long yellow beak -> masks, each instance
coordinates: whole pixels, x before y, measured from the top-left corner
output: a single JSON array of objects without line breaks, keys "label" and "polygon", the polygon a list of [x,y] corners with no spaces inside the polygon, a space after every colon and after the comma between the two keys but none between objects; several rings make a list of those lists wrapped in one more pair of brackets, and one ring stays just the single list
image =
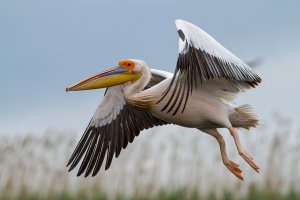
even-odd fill
[{"label": "long yellow beak", "polygon": [[141,73],[134,73],[126,69],[124,69],[120,67],[115,67],[117,68],[110,69],[103,72],[101,72],[83,80],[73,85],[66,88],[66,92],[70,91],[89,90],[94,89],[105,88],[114,86],[122,84],[129,81],[134,81],[138,79],[141,75]]}]

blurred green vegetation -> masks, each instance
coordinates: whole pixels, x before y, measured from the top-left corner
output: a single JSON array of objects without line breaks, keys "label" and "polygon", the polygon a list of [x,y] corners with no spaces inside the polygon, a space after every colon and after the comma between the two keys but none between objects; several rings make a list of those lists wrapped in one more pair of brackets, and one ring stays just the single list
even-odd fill
[{"label": "blurred green vegetation", "polygon": [[[300,200],[300,193],[295,192],[291,191],[285,194],[279,192],[273,191],[262,191],[254,188],[249,190],[247,194],[240,197],[236,194],[232,193],[232,191],[226,191],[218,197],[213,192],[207,195],[208,196],[203,196],[195,192],[191,194],[185,192],[185,190],[181,190],[173,193],[169,193],[162,191],[156,195],[152,196],[144,196],[128,197],[120,195],[115,200]],[[82,199],[89,200],[106,200],[111,199],[104,193],[98,192],[90,194],[89,192],[82,191],[75,195],[70,193],[66,193],[56,194],[48,196],[44,196],[39,194],[30,194],[23,196],[8,197],[8,198],[3,195],[0,196],[0,200],[15,200],[13,199],[27,200],[84,200]]]}]

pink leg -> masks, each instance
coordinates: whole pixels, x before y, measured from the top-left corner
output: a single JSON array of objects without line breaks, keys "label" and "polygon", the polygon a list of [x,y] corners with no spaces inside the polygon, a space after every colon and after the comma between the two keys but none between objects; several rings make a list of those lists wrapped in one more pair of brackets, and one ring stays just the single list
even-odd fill
[{"label": "pink leg", "polygon": [[230,133],[234,139],[239,155],[256,171],[259,172],[259,168],[255,162],[254,161],[252,157],[244,150],[240,141],[238,133],[236,128],[235,128],[232,127],[227,129],[231,132]]},{"label": "pink leg", "polygon": [[221,134],[215,129],[211,129],[207,130],[201,130],[203,131],[214,137],[218,141],[220,149],[222,160],[224,164],[230,171],[231,172],[238,178],[242,180],[243,180],[242,171],[239,167],[239,164],[234,162],[234,161],[229,160],[226,151],[226,147],[225,142]]}]

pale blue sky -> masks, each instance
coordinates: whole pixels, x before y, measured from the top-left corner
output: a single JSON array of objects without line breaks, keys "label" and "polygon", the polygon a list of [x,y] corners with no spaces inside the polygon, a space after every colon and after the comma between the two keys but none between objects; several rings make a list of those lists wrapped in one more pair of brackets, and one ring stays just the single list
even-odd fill
[{"label": "pale blue sky", "polygon": [[134,58],[145,60],[150,66],[173,72],[177,58],[178,50],[178,38],[174,23],[175,19],[181,18],[191,22],[201,27],[238,56],[246,61],[262,57],[264,62],[257,70],[263,79],[263,83],[258,89],[254,90],[238,99],[238,103],[252,103],[257,113],[266,118],[274,111],[278,111],[286,117],[298,120],[300,96],[298,73],[300,73],[300,5],[299,1],[252,1],[244,2],[236,0],[226,1],[186,1],[162,0],[142,1],[138,0],[120,1],[90,1],[28,0],[24,1],[6,0],[0,0],[0,7],[0,124],[0,133],[26,132],[31,131],[38,132],[49,128],[83,130],[102,98],[103,90],[81,92],[65,93],[64,89],[69,85],[80,80],[85,77],[116,65],[119,59]]}]

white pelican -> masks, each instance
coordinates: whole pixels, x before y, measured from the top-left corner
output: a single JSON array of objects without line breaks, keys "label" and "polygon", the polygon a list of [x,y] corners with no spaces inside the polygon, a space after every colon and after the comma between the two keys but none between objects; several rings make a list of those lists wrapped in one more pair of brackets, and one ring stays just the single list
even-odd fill
[{"label": "white pelican", "polygon": [[139,135],[140,131],[156,126],[168,124],[175,124],[186,127],[196,128],[212,136],[218,141],[223,163],[234,175],[243,180],[242,172],[238,164],[230,160],[226,154],[225,141],[216,128],[224,128],[228,129],[234,140],[239,154],[252,168],[258,172],[259,168],[250,155],[243,149],[236,128],[248,129],[259,125],[259,119],[253,114],[250,105],[235,106],[233,100],[237,94],[258,85],[262,80],[249,66],[219,43],[202,29],[188,22],[181,20],[176,20],[176,25],[179,35],[179,54],[176,69],[174,74],[164,71],[151,69],[144,61],[133,59],[120,60],[117,67],[105,71],[92,76],[67,88],[66,91],[90,90],[90,89],[107,88],[104,98],[94,114],[89,124],[71,157],[67,165],[70,171],[75,168],[83,157],[77,176],[83,173],[87,176],[92,172],[92,177],[97,174],[106,156],[105,170],[110,167],[113,156],[118,157],[122,149],[126,148],[128,142],[133,142],[134,138]]}]

